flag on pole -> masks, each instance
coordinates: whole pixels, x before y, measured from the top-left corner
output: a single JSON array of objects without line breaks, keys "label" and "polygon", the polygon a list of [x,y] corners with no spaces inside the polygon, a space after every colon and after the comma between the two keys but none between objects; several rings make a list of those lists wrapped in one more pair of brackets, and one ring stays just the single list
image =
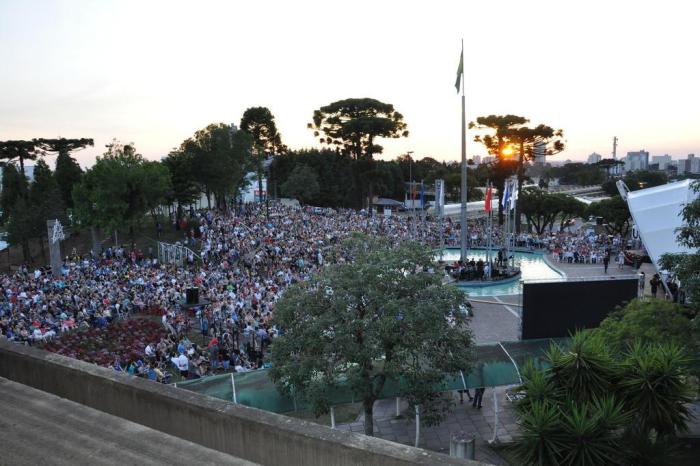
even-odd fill
[{"label": "flag on pole", "polygon": [[486,192],[485,199],[485,203],[484,208],[485,212],[491,212],[492,208],[491,209],[492,199],[492,187],[490,184]]},{"label": "flag on pole", "polygon": [[504,210],[508,205],[510,198],[510,182],[511,181],[507,180],[504,184],[504,191],[501,196],[501,205]]},{"label": "flag on pole", "polygon": [[420,196],[421,208],[423,208],[425,204],[425,193],[423,181],[421,181],[421,187]]},{"label": "flag on pole", "polygon": [[510,192],[510,200],[509,198],[510,206],[510,210],[514,210],[518,196],[517,180],[514,178],[511,182],[512,186]]},{"label": "flag on pole", "polygon": [[462,50],[460,55],[460,59],[457,71],[457,74],[455,86],[458,94],[460,89],[461,80],[463,76],[463,47],[462,45]]}]

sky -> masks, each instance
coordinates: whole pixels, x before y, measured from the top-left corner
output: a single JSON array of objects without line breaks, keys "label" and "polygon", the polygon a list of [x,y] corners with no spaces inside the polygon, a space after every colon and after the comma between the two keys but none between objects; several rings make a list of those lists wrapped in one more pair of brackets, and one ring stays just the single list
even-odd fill
[{"label": "sky", "polygon": [[[653,155],[671,154],[675,159],[700,152],[699,31],[695,7],[688,0],[646,1],[421,1],[216,1],[0,0],[0,140],[42,137],[94,138],[96,146],[74,154],[82,166],[89,166],[113,138],[133,143],[146,158],[159,159],[196,131],[213,122],[237,123],[248,106],[267,106],[275,116],[284,143],[294,149],[320,146],[306,126],[316,108],[349,97],[369,97],[393,104],[408,124],[409,138],[383,141],[385,160],[412,150],[417,158],[428,156],[441,160],[457,160],[460,156],[461,103],[454,86],[462,38],[464,43],[467,120],[490,114],[514,114],[564,130],[567,148],[557,159],[584,160],[592,151],[610,157],[613,136],[619,137],[618,154],[646,148]],[[469,135],[467,146],[469,156],[487,154]]]}]

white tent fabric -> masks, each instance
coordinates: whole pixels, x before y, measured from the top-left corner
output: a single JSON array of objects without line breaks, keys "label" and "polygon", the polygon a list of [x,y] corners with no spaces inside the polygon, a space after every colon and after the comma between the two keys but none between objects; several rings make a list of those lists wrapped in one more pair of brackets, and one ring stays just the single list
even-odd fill
[{"label": "white tent fabric", "polygon": [[634,191],[626,191],[624,184],[618,186],[621,192],[626,199],[630,212],[642,241],[657,270],[661,270],[659,263],[660,257],[667,253],[694,252],[694,251],[680,245],[676,240],[677,234],[676,229],[682,225],[683,221],[681,214],[683,206],[694,199],[695,194],[691,187],[692,180],[685,180],[678,182],[670,183],[660,186]]}]

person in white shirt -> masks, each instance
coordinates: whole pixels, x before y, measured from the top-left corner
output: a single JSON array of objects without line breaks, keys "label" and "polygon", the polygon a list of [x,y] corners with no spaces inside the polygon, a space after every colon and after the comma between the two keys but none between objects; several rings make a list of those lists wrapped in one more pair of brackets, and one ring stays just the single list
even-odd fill
[{"label": "person in white shirt", "polygon": [[189,360],[185,354],[181,354],[177,357],[170,358],[175,366],[177,366],[178,370],[180,371],[180,375],[184,378],[188,378]]}]

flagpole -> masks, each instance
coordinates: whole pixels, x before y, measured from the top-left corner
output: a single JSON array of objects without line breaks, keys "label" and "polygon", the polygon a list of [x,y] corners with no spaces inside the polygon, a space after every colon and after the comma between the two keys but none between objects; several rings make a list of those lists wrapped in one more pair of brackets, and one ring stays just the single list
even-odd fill
[{"label": "flagpole", "polygon": [[[464,72],[462,66],[462,86],[461,107],[462,111],[461,132],[461,207],[460,211],[461,231],[461,241],[460,258],[464,263],[467,259],[467,243],[468,239],[467,222],[467,170],[466,147],[466,128],[465,105],[465,95]],[[461,63],[463,63],[463,39],[462,42]]]}]

